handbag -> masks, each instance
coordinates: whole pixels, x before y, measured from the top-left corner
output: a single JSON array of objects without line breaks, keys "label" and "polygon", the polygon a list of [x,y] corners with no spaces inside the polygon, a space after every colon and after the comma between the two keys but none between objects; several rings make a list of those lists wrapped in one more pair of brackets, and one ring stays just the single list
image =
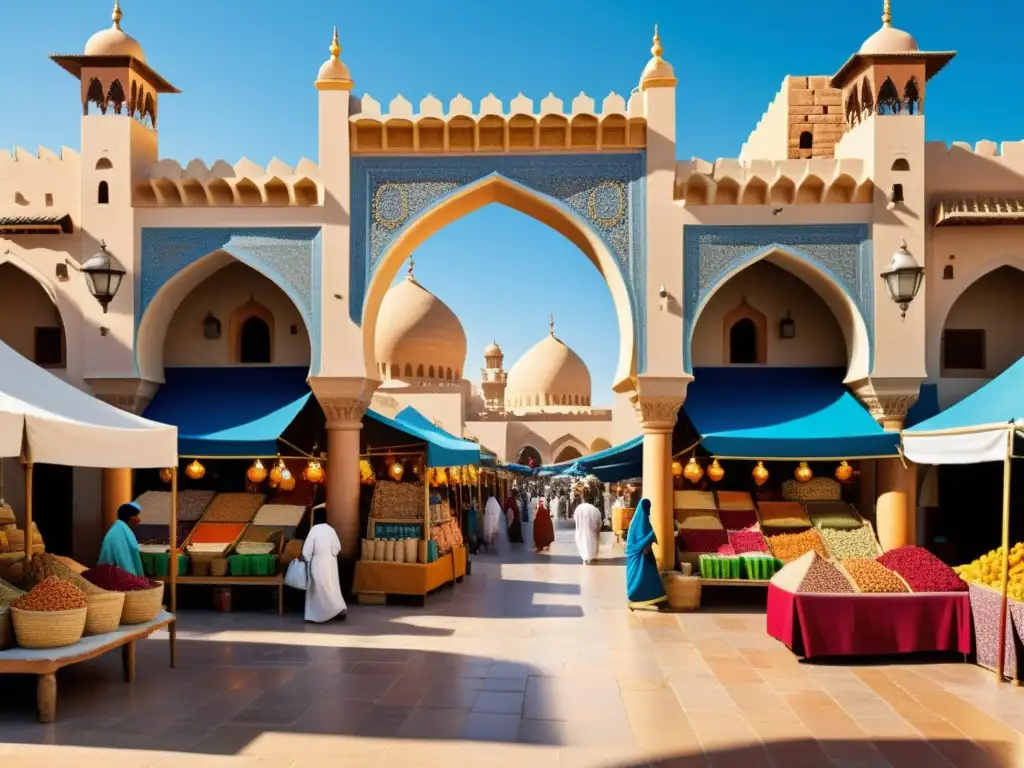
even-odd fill
[{"label": "handbag", "polygon": [[303,591],[307,590],[309,582],[309,569],[307,561],[301,556],[300,556],[291,561],[287,568],[284,580],[284,584],[295,589]]}]

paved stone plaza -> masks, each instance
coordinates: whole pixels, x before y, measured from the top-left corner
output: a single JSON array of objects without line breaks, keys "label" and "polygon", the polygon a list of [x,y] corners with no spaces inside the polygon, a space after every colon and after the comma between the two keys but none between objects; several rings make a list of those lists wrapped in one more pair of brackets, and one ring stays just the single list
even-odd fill
[{"label": "paved stone plaza", "polygon": [[[968,664],[850,666],[802,664],[767,635],[754,591],[739,605],[717,605],[694,614],[629,613],[624,604],[622,559],[584,568],[578,564],[569,531],[561,531],[550,555],[503,551],[475,558],[472,577],[432,597],[425,608],[353,606],[347,623],[307,626],[297,614],[186,612],[180,621],[178,670],[168,669],[167,643],[159,636],[140,645],[137,681],[131,686],[122,683],[118,653],[59,673],[58,723],[44,727],[35,721],[33,680],[5,678],[0,699],[0,764],[25,768],[37,766],[214,766],[433,765],[544,766],[801,768],[807,766],[918,768],[1024,766],[1024,690],[994,683],[992,675]],[[604,556],[621,559],[621,550],[605,546]]]}]

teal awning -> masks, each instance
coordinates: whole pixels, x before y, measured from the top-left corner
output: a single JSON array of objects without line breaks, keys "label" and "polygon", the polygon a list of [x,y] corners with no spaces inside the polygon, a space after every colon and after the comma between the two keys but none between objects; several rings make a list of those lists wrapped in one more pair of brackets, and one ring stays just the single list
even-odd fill
[{"label": "teal awning", "polygon": [[910,408],[905,419],[905,428],[909,429],[937,415],[941,409],[939,405],[937,384],[931,383],[922,383],[920,387],[919,397]]},{"label": "teal awning", "polygon": [[688,387],[683,408],[700,437],[703,448],[712,455],[723,458],[748,459],[812,460],[892,457],[898,455],[899,434],[884,430],[842,384],[844,370],[825,368],[695,368],[694,380]]},{"label": "teal awning", "polygon": [[615,482],[640,476],[642,472],[643,437],[641,435],[623,443],[586,456],[557,464],[543,466],[536,471],[539,476],[557,476],[571,470],[595,476],[603,482]]},{"label": "teal awning", "polygon": [[410,406],[398,414],[394,420],[373,411],[367,411],[367,416],[379,423],[423,441],[426,445],[426,462],[428,467],[480,465],[480,446],[475,442],[456,437],[435,425],[425,416]]},{"label": "teal awning", "polygon": [[278,439],[292,423],[308,402],[311,392],[306,381],[307,369],[291,367],[240,368],[169,368],[165,370],[165,381],[145,411],[146,418],[177,426],[179,454],[183,456],[224,457],[271,457],[278,453]]}]

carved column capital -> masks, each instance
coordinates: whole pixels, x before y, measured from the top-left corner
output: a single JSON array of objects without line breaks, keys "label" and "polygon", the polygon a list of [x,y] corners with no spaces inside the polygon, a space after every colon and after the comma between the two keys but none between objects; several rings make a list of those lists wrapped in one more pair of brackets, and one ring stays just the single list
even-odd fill
[{"label": "carved column capital", "polygon": [[93,391],[94,396],[106,403],[126,412],[141,416],[159,389],[160,384],[142,379],[86,379]]},{"label": "carved column capital", "polygon": [[644,431],[670,431],[674,429],[679,411],[684,401],[684,398],[660,397],[638,397],[634,404],[638,418]]},{"label": "carved column capital", "polygon": [[327,429],[360,429],[362,419],[369,405],[369,401],[351,397],[335,397],[337,398],[318,399],[326,417]]},{"label": "carved column capital", "polygon": [[359,378],[311,377],[309,382],[326,417],[328,429],[360,429],[362,420],[371,401],[374,391],[380,382]]},{"label": "carved column capital", "polygon": [[851,390],[875,420],[888,430],[898,431],[902,428],[909,410],[918,399],[921,381],[917,379],[876,379],[868,378],[850,385]]}]

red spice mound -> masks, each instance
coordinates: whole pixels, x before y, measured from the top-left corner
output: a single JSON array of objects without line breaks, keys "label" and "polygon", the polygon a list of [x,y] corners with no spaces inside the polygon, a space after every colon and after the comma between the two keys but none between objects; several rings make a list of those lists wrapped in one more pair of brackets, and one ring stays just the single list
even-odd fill
[{"label": "red spice mound", "polygon": [[726,544],[718,547],[717,553],[720,555],[731,556],[735,556],[737,553],[736,549],[730,544]]},{"label": "red spice mound", "polygon": [[756,512],[752,509],[744,511],[723,509],[719,511],[719,517],[723,527],[730,530],[735,530],[744,529],[758,523]]},{"label": "red spice mound", "polygon": [[145,577],[137,576],[114,565],[104,563],[86,571],[81,575],[88,581],[106,590],[120,592],[140,591],[155,588],[158,584]]},{"label": "red spice mound", "polygon": [[756,530],[729,530],[728,535],[729,542],[737,554],[756,552],[767,552],[767,545],[760,531]]},{"label": "red spice mound", "polygon": [[63,611],[87,608],[87,598],[85,594],[71,583],[53,576],[42,580],[27,594],[14,601],[11,606],[22,610],[36,612]]},{"label": "red spice mound", "polygon": [[933,554],[922,547],[914,546],[906,546],[891,550],[877,558],[878,562],[903,577],[913,592],[955,592],[968,590],[968,585],[952,569]]},{"label": "red spice mound", "polygon": [[726,532],[721,529],[682,529],[679,533],[683,551],[701,553],[712,553],[717,552],[719,547],[728,544],[728,538]]}]

